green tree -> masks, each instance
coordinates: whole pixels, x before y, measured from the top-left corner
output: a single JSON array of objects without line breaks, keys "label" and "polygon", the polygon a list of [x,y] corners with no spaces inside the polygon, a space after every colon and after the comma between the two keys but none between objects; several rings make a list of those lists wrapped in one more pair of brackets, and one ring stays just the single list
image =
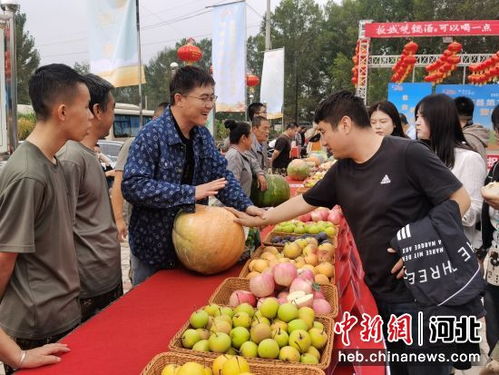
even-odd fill
[{"label": "green tree", "polygon": [[90,73],[90,68],[89,63],[85,61],[86,62],[78,63],[80,62],[75,62],[73,69],[75,70],[82,75]]},{"label": "green tree", "polygon": [[35,47],[35,41],[28,31],[25,30],[26,14],[21,12],[16,14],[16,45],[17,53],[16,57],[17,71],[17,96],[18,103],[25,104],[30,103],[28,88],[28,83],[29,79],[33,73],[38,67],[40,63],[40,56],[38,51]]}]

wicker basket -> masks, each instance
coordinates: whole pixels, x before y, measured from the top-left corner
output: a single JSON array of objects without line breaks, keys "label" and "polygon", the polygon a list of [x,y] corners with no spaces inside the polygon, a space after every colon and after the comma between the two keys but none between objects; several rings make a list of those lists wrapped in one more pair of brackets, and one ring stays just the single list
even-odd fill
[{"label": "wicker basket", "polygon": [[[169,364],[176,364],[181,365],[190,361],[194,361],[206,366],[211,367],[214,359],[206,357],[200,357],[196,355],[190,355],[174,352],[167,352],[156,355],[141,372],[141,375],[160,375],[163,368]],[[292,374],[315,375],[325,375],[323,371],[316,367],[301,365],[294,365],[288,364],[284,365],[255,363],[248,360],[251,372],[256,375],[273,375]]]},{"label": "wicker basket", "polygon": [[[209,299],[208,303],[215,303],[221,305],[228,305],[230,296],[234,291],[239,289],[249,291],[249,280],[244,278],[234,278],[226,278],[216,289]],[[324,295],[326,300],[331,304],[332,309],[331,313],[324,315],[330,318],[336,318],[338,311],[338,295],[336,285],[321,285],[321,290]]]},{"label": "wicker basket", "polygon": [[[322,323],[327,334],[328,338],[327,344],[322,350],[321,357],[317,365],[307,365],[324,370],[328,368],[331,361],[332,352],[333,348],[334,334],[333,326],[334,322],[332,318],[320,316],[315,319]],[[199,357],[214,359],[223,353],[221,353],[194,351],[190,349],[183,348],[181,338],[183,334],[190,326],[189,320],[187,321],[171,340],[169,344],[169,351],[191,356],[193,355]],[[272,359],[251,358],[247,360],[250,365],[255,364],[260,364],[274,367],[275,366],[289,367],[290,365],[280,360]],[[302,364],[297,363],[292,366],[296,368],[301,368]],[[295,374],[302,374],[299,371]]]}]

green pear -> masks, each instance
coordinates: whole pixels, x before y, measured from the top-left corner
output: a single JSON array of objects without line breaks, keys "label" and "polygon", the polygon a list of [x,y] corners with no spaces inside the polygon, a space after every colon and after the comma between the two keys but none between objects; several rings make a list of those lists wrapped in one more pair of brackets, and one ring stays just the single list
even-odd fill
[{"label": "green pear", "polygon": [[289,345],[295,348],[301,353],[306,353],[311,345],[311,339],[309,333],[304,330],[295,330],[290,334],[289,339]]},{"label": "green pear", "polygon": [[201,340],[200,334],[194,329],[187,329],[182,335],[181,339],[183,347],[191,349],[197,342]]},{"label": "green pear", "polygon": [[298,309],[295,304],[289,303],[285,303],[281,305],[280,304],[277,315],[279,319],[287,323],[297,318],[298,316]]},{"label": "green pear", "polygon": [[300,319],[294,319],[288,323],[288,333],[292,333],[293,331],[298,330],[298,329],[307,331],[309,328],[307,324],[304,320]]},{"label": "green pear", "polygon": [[300,362],[306,364],[318,364],[319,362],[319,361],[314,355],[307,353],[303,353],[300,358]]},{"label": "green pear", "polygon": [[313,328],[308,331],[310,337],[312,346],[318,349],[320,349],[324,348],[327,342],[328,337],[326,332],[317,328]]},{"label": "green pear", "polygon": [[280,305],[279,304],[278,300],[274,297],[268,297],[262,302],[259,308],[259,310],[264,317],[269,319],[273,319],[277,314]]},{"label": "green pear", "polygon": [[190,325],[194,328],[205,328],[208,323],[209,318],[209,314],[206,311],[202,310],[197,310],[191,314],[189,321],[190,321]]},{"label": "green pear", "polygon": [[272,333],[272,339],[274,339],[278,344],[280,348],[284,347],[284,346],[288,345],[289,337],[288,333],[280,328],[277,328],[277,330],[273,330]]},{"label": "green pear", "polygon": [[258,348],[258,356],[261,358],[273,359],[278,357],[280,351],[279,346],[275,340],[271,339],[267,338],[269,339],[265,339],[259,343]]},{"label": "green pear", "polygon": [[252,320],[248,313],[247,313],[243,311],[239,312],[236,312],[232,319],[233,325],[235,327],[241,327],[248,328],[252,325]]},{"label": "green pear", "polygon": [[243,343],[239,349],[240,354],[246,358],[256,358],[258,355],[258,345],[255,343],[251,341],[247,341]]},{"label": "green pear", "polygon": [[290,362],[299,362],[300,360],[300,355],[299,351],[295,348],[290,346],[285,346],[280,349],[279,358],[280,360]]},{"label": "green pear", "polygon": [[192,348],[192,350],[205,352],[209,352],[210,351],[209,347],[209,343],[207,339],[204,339],[197,342],[196,343]]},{"label": "green pear", "polygon": [[209,339],[209,343],[210,351],[220,353],[224,353],[228,351],[231,346],[231,340],[229,335],[225,333],[221,333],[217,332],[212,334]]},{"label": "green pear", "polygon": [[240,348],[242,344],[250,339],[250,333],[247,328],[241,327],[234,327],[230,332],[230,337],[232,342],[232,346],[238,349]]}]

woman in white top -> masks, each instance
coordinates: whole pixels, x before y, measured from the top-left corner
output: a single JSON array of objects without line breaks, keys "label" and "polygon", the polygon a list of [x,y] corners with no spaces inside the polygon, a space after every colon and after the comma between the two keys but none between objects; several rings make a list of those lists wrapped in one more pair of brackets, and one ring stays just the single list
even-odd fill
[{"label": "woman in white top", "polygon": [[426,142],[446,166],[450,168],[453,173],[461,182],[471,197],[471,206],[462,219],[465,234],[470,242],[476,246],[476,242],[479,236],[475,228],[476,224],[480,219],[483,200],[481,193],[481,187],[486,176],[486,167],[480,155],[472,150],[466,143],[460,124],[457,109],[453,100],[445,94],[438,94],[425,97],[416,105],[416,124],[417,138]]}]

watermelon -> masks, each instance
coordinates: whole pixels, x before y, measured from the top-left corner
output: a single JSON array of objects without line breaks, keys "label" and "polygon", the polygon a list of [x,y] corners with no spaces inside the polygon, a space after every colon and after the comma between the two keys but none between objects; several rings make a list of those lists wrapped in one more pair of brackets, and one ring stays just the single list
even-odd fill
[{"label": "watermelon", "polygon": [[300,180],[300,181],[304,180],[309,176],[310,170],[310,166],[302,159],[295,159],[290,162],[287,168],[287,173],[289,177],[295,180]]},{"label": "watermelon", "polygon": [[285,178],[279,175],[269,174],[271,175],[266,175],[266,179],[268,187],[268,189],[263,192],[258,189],[257,184],[255,180],[252,186],[251,197],[252,202],[258,207],[273,207],[277,206],[290,198],[290,188],[288,183]]}]

